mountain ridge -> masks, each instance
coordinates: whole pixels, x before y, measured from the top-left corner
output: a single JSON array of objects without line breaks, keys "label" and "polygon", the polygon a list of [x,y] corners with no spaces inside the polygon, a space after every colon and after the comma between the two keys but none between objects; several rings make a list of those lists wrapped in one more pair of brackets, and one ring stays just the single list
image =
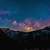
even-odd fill
[{"label": "mountain ridge", "polygon": [[[21,31],[13,31],[13,30],[11,30],[9,28],[0,28],[0,37],[3,37],[4,38],[5,37],[6,39],[9,38],[9,39],[15,39],[15,40],[19,39],[19,40],[26,39],[28,40],[28,39],[33,39],[38,37],[38,38],[41,38],[42,37],[43,39],[46,39],[48,35],[48,37],[50,38],[50,26],[49,27],[45,27],[44,29],[40,29],[40,30],[32,31],[32,32],[21,32]],[[39,36],[40,36],[40,37]],[[45,38],[44,38],[45,37]]]}]

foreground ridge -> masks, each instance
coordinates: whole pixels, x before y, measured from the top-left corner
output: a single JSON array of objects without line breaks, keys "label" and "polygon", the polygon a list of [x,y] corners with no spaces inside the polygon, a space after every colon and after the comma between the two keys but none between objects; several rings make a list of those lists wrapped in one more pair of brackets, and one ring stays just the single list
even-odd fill
[{"label": "foreground ridge", "polygon": [[25,39],[30,40],[32,40],[37,39],[35,40],[39,39],[44,40],[50,39],[50,27],[44,27],[46,28],[42,29],[30,32],[26,32],[18,31],[10,30],[9,28],[5,29],[6,28],[0,28],[0,36],[1,34],[0,39],[1,37],[4,38],[5,36],[5,39],[9,39],[16,40],[25,40],[23,39],[27,40]]}]

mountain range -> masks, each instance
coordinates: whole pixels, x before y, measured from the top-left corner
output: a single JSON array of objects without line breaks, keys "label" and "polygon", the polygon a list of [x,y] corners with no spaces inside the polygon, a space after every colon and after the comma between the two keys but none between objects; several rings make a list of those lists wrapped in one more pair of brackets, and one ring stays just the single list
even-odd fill
[{"label": "mountain range", "polygon": [[[43,46],[48,46],[46,44],[48,44],[47,41],[50,40],[50,27],[45,27],[44,29],[41,29],[36,31],[32,31],[32,32],[20,32],[20,31],[14,31],[9,29],[9,28],[0,28],[0,42],[1,42],[1,40],[3,40],[3,42],[6,42],[6,44],[8,44],[9,46],[12,46],[12,45],[14,46],[17,45],[18,47],[21,46],[21,47],[32,47],[32,44],[35,48],[36,46],[38,47],[38,45],[43,47]],[[39,45],[39,43],[41,44]],[[45,42],[43,43],[43,42]],[[8,43],[7,43],[8,42]],[[4,43],[5,44],[5,43]],[[11,45],[10,45],[11,44]],[[7,45],[6,46],[7,46]]]},{"label": "mountain range", "polygon": [[26,32],[16,31],[11,30],[8,28],[0,28],[0,39],[4,39],[4,38],[8,40],[8,39],[15,40],[25,40],[23,39],[28,40],[46,40],[50,39],[50,27],[44,27],[46,28],[42,29],[30,32]]}]

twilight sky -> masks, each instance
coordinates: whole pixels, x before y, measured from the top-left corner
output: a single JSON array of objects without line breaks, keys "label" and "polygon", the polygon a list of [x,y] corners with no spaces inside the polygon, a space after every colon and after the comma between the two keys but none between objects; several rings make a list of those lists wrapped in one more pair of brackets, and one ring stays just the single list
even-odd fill
[{"label": "twilight sky", "polygon": [[[17,16],[19,16],[19,17],[16,17],[19,18],[20,17],[20,18],[23,18],[23,19],[28,17],[28,18],[30,17],[34,19],[39,19],[39,18],[42,18],[42,21],[43,19],[47,19],[48,18],[48,3],[49,1],[48,0],[19,0],[17,1]],[[20,16],[21,16],[21,17]]]},{"label": "twilight sky", "polygon": [[[32,18],[34,20],[46,20],[50,19],[50,0],[0,0],[0,19],[2,18],[15,19],[18,21],[22,21],[26,19],[27,18]],[[0,22],[1,25],[2,22]],[[0,20],[1,21],[2,21],[4,20]]]},{"label": "twilight sky", "polygon": [[48,19],[48,4],[49,0],[0,0],[0,12],[1,10],[4,11],[8,11],[8,16],[7,14],[5,15],[0,15],[0,17],[7,18],[14,18],[18,20],[24,20],[25,18],[29,18],[30,17],[34,19],[39,19],[40,17],[43,21],[43,19]]}]

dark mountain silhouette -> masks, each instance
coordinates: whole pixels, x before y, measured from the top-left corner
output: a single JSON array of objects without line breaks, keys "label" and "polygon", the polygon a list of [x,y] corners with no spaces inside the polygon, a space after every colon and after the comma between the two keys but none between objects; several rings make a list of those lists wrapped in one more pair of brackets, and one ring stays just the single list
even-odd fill
[{"label": "dark mountain silhouette", "polygon": [[[50,27],[45,27],[44,29],[41,29],[36,31],[32,31],[32,32],[21,32],[21,31],[14,31],[9,29],[9,28],[7,28],[5,29],[5,28],[0,28],[0,40],[4,40],[3,42],[6,40],[6,41],[11,42],[11,44],[15,45],[14,44],[18,44],[17,46],[19,46],[20,43],[20,47],[22,45],[23,46],[23,43],[26,48],[28,46],[28,47],[31,47],[32,46],[32,43],[35,46],[38,46],[39,45],[39,46],[42,45],[42,42],[45,42],[43,44],[48,44],[46,43],[46,40],[50,40]],[[41,44],[39,45],[39,43]],[[43,45],[44,47],[45,45]],[[15,41],[15,42],[14,42]],[[41,43],[40,42],[41,42]],[[34,43],[34,44],[33,43]],[[36,44],[36,45],[35,45]]]},{"label": "dark mountain silhouette", "polygon": [[11,30],[8,28],[0,28],[0,39],[2,39],[7,38],[5,39],[9,38],[7,39],[18,40],[32,40],[30,39],[35,40],[36,39],[37,40],[41,39],[39,40],[45,40],[49,38],[50,36],[50,27],[45,27],[44,29],[36,30],[38,31],[27,32],[15,31]]}]

